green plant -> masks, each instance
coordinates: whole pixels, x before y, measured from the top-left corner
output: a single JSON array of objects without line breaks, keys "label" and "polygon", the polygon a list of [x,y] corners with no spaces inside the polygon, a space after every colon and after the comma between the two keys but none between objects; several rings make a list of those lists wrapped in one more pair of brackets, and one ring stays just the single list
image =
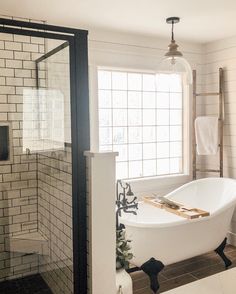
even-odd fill
[{"label": "green plant", "polygon": [[133,254],[129,251],[131,250],[130,244],[131,240],[127,240],[126,238],[125,231],[124,229],[120,229],[116,231],[116,269],[122,269],[120,268],[128,269],[129,267],[129,261],[133,258]]}]

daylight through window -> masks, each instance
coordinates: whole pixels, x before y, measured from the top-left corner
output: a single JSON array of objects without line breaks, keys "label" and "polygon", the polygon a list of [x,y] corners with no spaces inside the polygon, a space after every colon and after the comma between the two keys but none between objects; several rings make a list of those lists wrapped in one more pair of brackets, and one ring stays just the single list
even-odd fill
[{"label": "daylight through window", "polygon": [[98,88],[99,110],[99,146],[101,151],[118,151],[119,155],[117,158],[117,177],[122,179],[146,177],[164,175],[178,174],[183,172],[183,98],[182,79],[180,75],[176,74],[155,74],[130,72],[111,70],[98,70]]}]

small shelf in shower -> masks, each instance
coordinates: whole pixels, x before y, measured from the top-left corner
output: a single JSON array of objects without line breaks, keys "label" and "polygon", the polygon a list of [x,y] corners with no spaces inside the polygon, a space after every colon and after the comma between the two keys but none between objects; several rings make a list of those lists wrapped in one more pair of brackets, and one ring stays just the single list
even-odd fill
[{"label": "small shelf in shower", "polygon": [[34,232],[32,233],[28,233],[10,237],[9,240],[9,248],[11,252],[18,252],[31,254],[29,253],[35,253],[41,255],[47,255],[49,254],[48,245],[48,240],[38,232]]}]

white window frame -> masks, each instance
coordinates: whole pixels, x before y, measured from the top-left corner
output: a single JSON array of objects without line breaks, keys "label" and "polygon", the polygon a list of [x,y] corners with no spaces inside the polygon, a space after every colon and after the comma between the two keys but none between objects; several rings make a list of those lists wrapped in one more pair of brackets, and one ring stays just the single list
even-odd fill
[{"label": "white window frame", "polygon": [[[192,96],[190,95],[191,87],[184,83],[183,88],[183,173],[179,174],[159,176],[145,177],[133,179],[127,179],[126,181],[132,184],[133,190],[140,193],[155,190],[157,187],[161,190],[166,188],[171,189],[188,182],[191,180],[191,173],[192,169],[191,160],[191,144],[192,140],[191,131],[192,126],[191,119]],[[89,68],[90,74],[90,125],[91,147],[91,151],[99,152],[99,118],[98,95],[98,70],[115,70],[131,72],[138,72],[150,74],[155,74],[155,71],[147,69],[134,69],[125,67],[117,66],[107,66],[95,64],[91,64]]]}]

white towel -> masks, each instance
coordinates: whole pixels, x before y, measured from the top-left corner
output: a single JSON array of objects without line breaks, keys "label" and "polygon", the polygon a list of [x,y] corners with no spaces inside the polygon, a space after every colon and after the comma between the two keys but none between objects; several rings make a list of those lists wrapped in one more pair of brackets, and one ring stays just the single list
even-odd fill
[{"label": "white towel", "polygon": [[214,116],[201,116],[196,118],[195,123],[196,145],[197,143],[197,153],[200,155],[213,155],[217,154],[218,150],[219,139],[218,136],[219,132],[218,127],[218,117]]}]

